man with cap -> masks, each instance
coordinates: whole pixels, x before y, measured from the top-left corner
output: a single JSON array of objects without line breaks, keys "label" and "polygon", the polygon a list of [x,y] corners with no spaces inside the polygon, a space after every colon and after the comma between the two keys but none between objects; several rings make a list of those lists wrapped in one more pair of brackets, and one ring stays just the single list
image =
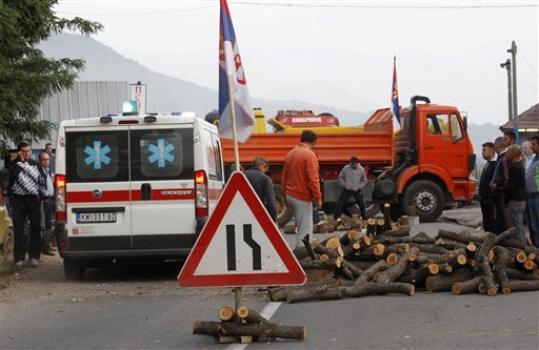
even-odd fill
[{"label": "man with cap", "polygon": [[334,216],[335,220],[339,220],[343,210],[352,195],[357,205],[359,206],[362,218],[366,219],[366,214],[362,190],[367,183],[367,179],[364,168],[359,163],[359,159],[355,156],[350,158],[350,163],[343,167],[338,176],[339,183],[343,188],[339,198]]}]

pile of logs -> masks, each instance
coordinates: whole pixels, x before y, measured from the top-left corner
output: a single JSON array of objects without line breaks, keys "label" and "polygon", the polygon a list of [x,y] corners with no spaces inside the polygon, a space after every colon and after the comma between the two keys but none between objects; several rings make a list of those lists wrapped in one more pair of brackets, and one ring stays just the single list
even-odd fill
[{"label": "pile of logs", "polygon": [[304,247],[294,249],[295,254],[308,276],[308,282],[305,286],[271,288],[268,293],[272,301],[286,301],[290,303],[312,300],[331,300],[352,297],[396,293],[414,296],[416,288],[431,292],[452,291],[455,295],[476,292],[494,297],[497,293],[508,294],[515,291],[539,290],[539,250],[518,240],[516,236],[516,230],[512,228],[498,235],[486,232],[480,235],[466,231],[456,232],[441,229],[436,237],[432,237],[422,232],[414,236],[410,236],[410,227],[406,225],[391,226],[370,218],[366,224],[366,234],[360,234],[361,230],[351,229],[340,237],[335,235],[320,242],[304,238]]},{"label": "pile of logs", "polygon": [[284,338],[305,340],[306,334],[306,329],[302,326],[288,326],[277,324],[266,319],[255,311],[244,306],[240,307],[236,310],[229,306],[223,306],[219,308],[218,314],[220,321],[193,321],[193,334],[201,334],[214,336],[219,343],[238,343],[247,344],[254,341],[263,342],[278,338]]}]

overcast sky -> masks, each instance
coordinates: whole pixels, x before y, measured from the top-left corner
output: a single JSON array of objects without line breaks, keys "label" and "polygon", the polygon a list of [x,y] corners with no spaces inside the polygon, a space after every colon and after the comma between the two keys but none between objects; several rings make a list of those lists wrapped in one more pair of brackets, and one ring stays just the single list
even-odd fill
[{"label": "overcast sky", "polygon": [[[397,55],[399,90],[401,105],[407,105],[411,96],[418,94],[429,96],[434,103],[456,105],[470,116],[471,123],[503,123],[507,118],[507,88],[506,72],[498,65],[510,56],[506,51],[514,39],[519,47],[517,57],[519,112],[523,111],[538,102],[538,0],[430,0],[244,0],[230,0],[229,4],[251,95],[258,98],[279,99],[296,99],[365,112],[389,105],[393,55]],[[106,28],[94,37],[125,56],[135,60],[153,70],[217,90],[217,58],[219,15],[219,0],[63,0],[56,8],[59,16],[72,17],[76,15],[101,22]]]}]

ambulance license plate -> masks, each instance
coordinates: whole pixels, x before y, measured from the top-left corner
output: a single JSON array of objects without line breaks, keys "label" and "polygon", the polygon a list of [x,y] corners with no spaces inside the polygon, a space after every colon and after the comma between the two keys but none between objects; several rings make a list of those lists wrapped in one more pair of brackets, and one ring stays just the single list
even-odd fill
[{"label": "ambulance license plate", "polygon": [[97,212],[95,213],[77,213],[76,217],[77,223],[112,223],[116,222],[116,212]]}]

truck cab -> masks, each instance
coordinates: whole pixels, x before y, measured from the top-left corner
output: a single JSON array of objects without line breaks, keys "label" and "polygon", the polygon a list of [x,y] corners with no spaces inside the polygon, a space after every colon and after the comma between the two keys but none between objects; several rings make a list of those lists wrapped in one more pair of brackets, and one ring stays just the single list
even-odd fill
[{"label": "truck cab", "polygon": [[454,106],[448,106],[432,104],[428,98],[420,96],[416,96],[412,98],[410,107],[401,111],[402,127],[395,135],[395,167],[381,179],[390,179],[395,186],[392,192],[389,188],[390,183],[382,181],[377,185],[376,196],[380,199],[391,198],[393,202],[398,202],[400,211],[412,215],[418,214],[421,221],[435,221],[446,207],[453,202],[469,202],[473,197],[477,182],[470,176],[475,166],[475,155],[473,151],[473,147],[466,128],[466,120]]}]

